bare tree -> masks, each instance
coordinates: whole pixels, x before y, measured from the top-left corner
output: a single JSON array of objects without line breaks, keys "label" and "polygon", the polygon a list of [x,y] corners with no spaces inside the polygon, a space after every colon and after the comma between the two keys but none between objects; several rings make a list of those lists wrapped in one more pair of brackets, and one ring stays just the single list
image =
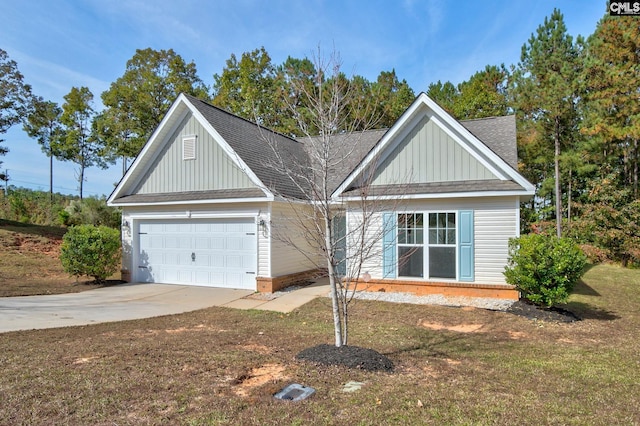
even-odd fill
[{"label": "bare tree", "polygon": [[[327,270],[330,285],[335,337],[335,345],[339,347],[348,344],[349,306],[359,284],[371,277],[365,268],[368,261],[382,254],[381,238],[384,232],[381,217],[382,208],[390,209],[390,202],[369,194],[369,181],[374,175],[373,166],[349,192],[349,202],[342,197],[332,196],[336,189],[360,162],[384,133],[384,131],[370,131],[377,123],[370,97],[363,97],[362,93],[352,90],[349,79],[341,72],[341,60],[335,52],[326,58],[319,49],[312,59],[318,72],[313,85],[300,81],[292,81],[290,90],[296,92],[292,98],[304,98],[304,110],[293,104],[288,105],[304,136],[297,140],[303,145],[286,147],[267,132],[260,133],[272,148],[275,160],[270,166],[288,178],[297,190],[298,196],[280,196],[287,201],[293,214],[286,218],[286,233],[272,221],[272,236],[294,247],[320,268]],[[350,211],[348,224],[345,213]],[[298,232],[291,232],[294,227]]]}]

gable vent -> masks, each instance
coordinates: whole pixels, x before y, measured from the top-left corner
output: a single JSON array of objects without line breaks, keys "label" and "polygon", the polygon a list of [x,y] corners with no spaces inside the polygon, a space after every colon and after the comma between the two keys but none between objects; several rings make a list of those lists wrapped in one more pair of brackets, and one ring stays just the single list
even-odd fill
[{"label": "gable vent", "polygon": [[192,160],[196,158],[196,136],[186,136],[182,138],[183,146],[183,160]]}]

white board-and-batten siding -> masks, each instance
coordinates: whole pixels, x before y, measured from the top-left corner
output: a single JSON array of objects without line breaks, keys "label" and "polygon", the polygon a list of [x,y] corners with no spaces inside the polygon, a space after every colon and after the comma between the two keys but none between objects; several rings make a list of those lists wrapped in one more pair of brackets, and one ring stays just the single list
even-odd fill
[{"label": "white board-and-batten siding", "polygon": [[407,135],[398,143],[390,154],[377,166],[372,185],[386,185],[416,183],[445,182],[472,180],[496,179],[496,176],[429,117],[425,115]]},{"label": "white board-and-batten siding", "polygon": [[[191,114],[187,115],[171,136],[167,144],[149,167],[147,173],[132,193],[144,194],[180,192],[248,188],[256,187],[244,171],[239,168],[225,151]],[[195,136],[195,159],[183,160],[183,137]]]},{"label": "white board-and-batten siding", "polygon": [[[519,235],[519,200],[515,195],[507,197],[491,197],[474,199],[470,198],[434,200],[425,201],[417,200],[404,202],[398,206],[394,206],[393,210],[404,213],[423,212],[457,212],[461,210],[474,210],[474,283],[483,284],[501,284],[505,283],[503,272],[508,258],[508,240]],[[372,256],[364,262],[362,271],[368,271],[373,278],[382,278],[382,242],[380,238],[382,226],[383,210],[374,214],[375,220],[368,231],[369,235],[373,236],[379,240],[380,249],[372,251]],[[353,209],[348,212],[347,217],[348,230],[355,229],[362,215],[359,211]]]}]

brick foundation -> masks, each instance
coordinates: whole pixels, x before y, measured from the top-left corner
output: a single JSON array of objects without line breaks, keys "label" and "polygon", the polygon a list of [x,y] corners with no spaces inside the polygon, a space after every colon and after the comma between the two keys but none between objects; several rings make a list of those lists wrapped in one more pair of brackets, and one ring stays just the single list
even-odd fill
[{"label": "brick foundation", "polygon": [[321,270],[316,269],[275,277],[256,277],[257,291],[263,293],[271,293],[296,284],[300,282],[310,280],[326,274]]},{"label": "brick foundation", "polygon": [[121,280],[125,282],[130,283],[131,281],[131,273],[130,271],[125,269],[121,269]]},{"label": "brick foundation", "polygon": [[358,280],[357,285],[357,290],[387,292],[406,292],[421,295],[440,294],[446,296],[483,297],[518,300],[519,296],[519,292],[511,285],[507,284],[484,284],[453,282],[436,282],[393,280],[379,280],[373,279],[366,283],[362,280]]}]

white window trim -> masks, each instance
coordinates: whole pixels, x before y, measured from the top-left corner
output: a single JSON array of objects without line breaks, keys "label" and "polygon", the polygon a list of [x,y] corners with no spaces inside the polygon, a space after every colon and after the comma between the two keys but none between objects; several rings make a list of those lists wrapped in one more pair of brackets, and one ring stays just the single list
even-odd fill
[{"label": "white window trim", "polygon": [[[395,211],[396,217],[402,214],[423,214],[423,244],[400,244],[396,242],[396,258],[397,278],[404,279],[439,282],[459,282],[459,247],[458,230],[459,217],[457,210],[422,210],[418,211]],[[455,244],[429,244],[429,213],[452,213],[455,215],[456,227],[455,226],[456,235]],[[429,247],[451,247],[455,247],[455,278],[446,278],[430,277],[429,262]],[[399,250],[400,246],[407,247],[423,247],[423,277],[416,277],[400,275],[400,257]],[[400,226],[396,225],[396,235]]]}]

